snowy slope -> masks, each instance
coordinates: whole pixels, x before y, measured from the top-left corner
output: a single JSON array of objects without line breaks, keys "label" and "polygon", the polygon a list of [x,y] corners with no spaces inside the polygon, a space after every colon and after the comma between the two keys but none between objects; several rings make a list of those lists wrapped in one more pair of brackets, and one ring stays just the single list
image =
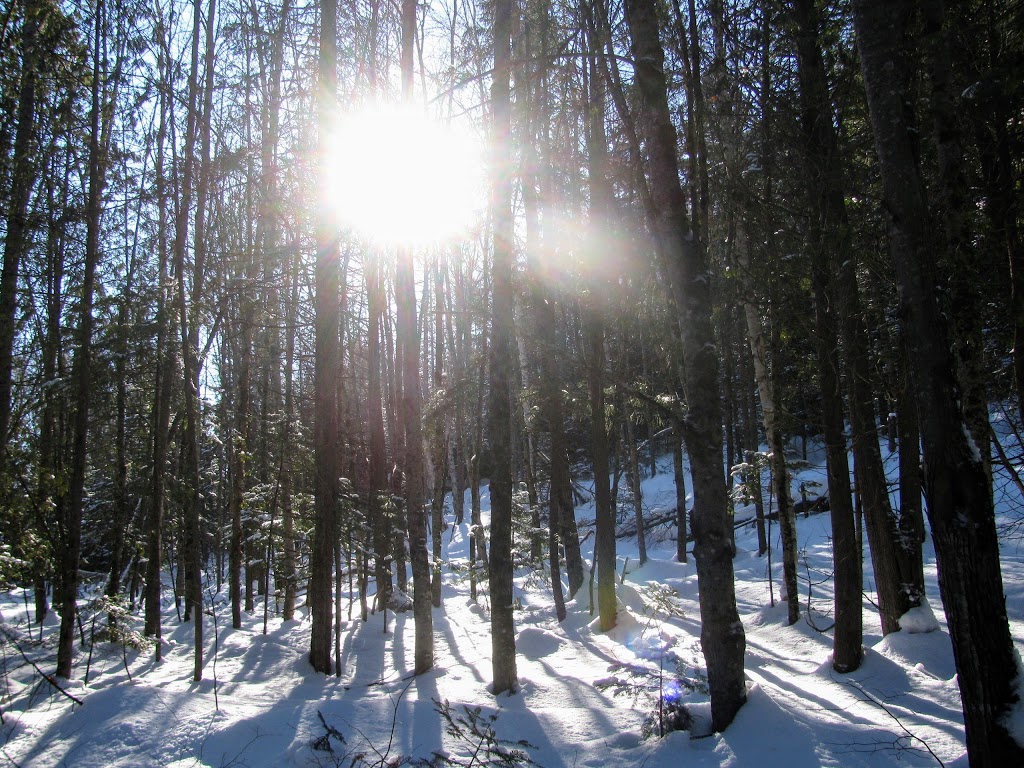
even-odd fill
[{"label": "snowy slope", "polygon": [[[474,605],[465,579],[446,572],[443,608],[434,611],[435,670],[412,679],[412,615],[390,616],[387,633],[380,615],[345,622],[342,678],[314,675],[305,660],[310,624],[271,618],[268,634],[262,635],[262,607],[232,631],[224,594],[217,595],[217,653],[208,615],[205,681],[192,683],[191,625],[177,625],[172,601],[165,605],[166,654],[160,666],[129,650],[129,683],[118,646],[96,644],[88,688],[74,680],[67,690],[85,703],[75,707],[26,666],[12,643],[6,644],[1,757],[19,766],[290,766],[345,765],[360,752],[370,764],[390,765],[404,756],[426,758],[438,750],[469,763],[475,740],[452,738],[434,707],[448,700],[457,715],[464,703],[498,715],[492,724],[499,738],[529,741],[529,757],[542,766],[787,766],[966,766],[962,719],[950,644],[936,588],[933,552],[926,551],[929,598],[940,628],[928,633],[902,632],[882,640],[870,589],[870,564],[865,566],[865,664],[854,675],[837,675],[829,665],[831,610],[829,519],[827,514],[798,519],[804,613],[809,579],[811,614],[793,627],[785,626],[785,607],[780,603],[781,565],[773,555],[775,608],[770,606],[767,559],[756,557],[756,538],[750,525],[737,530],[737,598],[747,634],[748,702],[726,733],[693,739],[685,732],[643,739],[644,720],[657,711],[659,685],[669,706],[679,699],[691,703],[699,734],[708,708],[700,691],[699,614],[694,564],[676,564],[670,531],[648,546],[650,562],[638,568],[635,541],[619,540],[619,569],[625,568],[619,626],[605,636],[593,630],[584,586],[561,625],[554,619],[550,591],[536,572],[520,574],[516,617],[520,694],[495,698],[485,689],[490,677],[490,639],[485,597]],[[46,626],[42,648],[26,640],[24,594],[15,590],[0,601],[4,624],[34,660],[52,658],[57,626]],[[1024,557],[1015,542],[1006,545],[1004,572],[1013,637],[1024,642]],[[652,511],[675,504],[670,470],[643,482],[645,505]],[[451,559],[466,559],[466,526],[444,533]],[[325,723],[348,740],[326,739],[332,753],[312,746],[326,735]],[[668,601],[647,582],[674,587],[679,598]],[[821,480],[821,467],[812,461],[801,477]],[[677,669],[696,692],[673,683]],[[592,508],[578,508],[579,520],[593,519]],[[84,655],[75,670],[84,674]]]}]

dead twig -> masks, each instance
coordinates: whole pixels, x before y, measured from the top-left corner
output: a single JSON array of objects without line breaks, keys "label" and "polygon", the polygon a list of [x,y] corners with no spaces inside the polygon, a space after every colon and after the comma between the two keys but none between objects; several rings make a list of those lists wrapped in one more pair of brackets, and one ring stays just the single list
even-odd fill
[{"label": "dead twig", "polygon": [[67,691],[56,681],[55,677],[44,672],[33,660],[28,657],[15,637],[12,636],[6,628],[0,628],[8,642],[14,646],[25,661],[34,668],[37,673],[62,695],[70,700],[74,703],[82,706],[84,702]]}]

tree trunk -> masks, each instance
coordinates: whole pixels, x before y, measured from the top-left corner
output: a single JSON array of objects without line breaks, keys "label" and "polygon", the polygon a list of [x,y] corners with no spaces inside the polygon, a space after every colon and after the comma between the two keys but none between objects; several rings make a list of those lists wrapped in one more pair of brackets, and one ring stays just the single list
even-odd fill
[{"label": "tree trunk", "polygon": [[729,725],[746,699],[743,665],[745,634],[736,608],[730,527],[727,517],[727,496],[723,468],[719,369],[711,320],[710,274],[706,247],[690,223],[679,178],[676,134],[670,115],[656,6],[653,0],[628,0],[625,6],[635,65],[635,81],[646,139],[653,209],[650,216],[656,243],[678,315],[684,371],[684,389],[689,410],[684,427],[691,463],[695,505],[693,523],[702,626],[701,640],[708,671],[713,730],[720,731]]},{"label": "tree trunk", "polygon": [[71,474],[60,562],[62,589],[62,604],[56,670],[57,676],[69,679],[72,671],[74,637],[76,626],[83,511],[85,498],[85,481],[88,462],[88,433],[92,383],[91,361],[92,357],[93,307],[96,269],[100,259],[100,231],[106,163],[101,127],[105,96],[106,74],[103,69],[102,48],[105,20],[105,5],[100,1],[95,8],[89,144],[88,149],[88,194],[85,213],[87,232],[79,313],[78,342],[72,369],[72,381],[75,405]]},{"label": "tree trunk", "polygon": [[282,439],[282,470],[281,493],[283,550],[282,555],[282,574],[284,581],[284,596],[282,615],[283,621],[291,621],[294,617],[297,589],[297,577],[296,568],[297,550],[295,537],[292,495],[293,476],[292,453],[289,449],[294,415],[294,374],[296,338],[295,325],[299,294],[299,264],[296,258],[291,266],[290,281],[290,296],[285,314],[287,333],[285,360],[284,425]]},{"label": "tree trunk", "polygon": [[[58,477],[62,473],[60,424],[63,420],[64,398],[60,398],[53,383],[60,378],[62,365],[59,360],[62,338],[63,282],[67,243],[67,234],[54,204],[59,193],[66,193],[70,172],[70,157],[64,160],[63,180],[59,189],[56,162],[48,179],[48,206],[52,212],[48,226],[47,247],[48,266],[46,280],[46,327],[42,346],[43,362],[43,380],[47,385],[44,391],[40,420],[38,486],[37,493],[38,524],[44,528],[51,519],[63,520],[63,498],[59,491]],[[51,567],[44,555],[38,555],[33,561],[36,622],[41,625],[49,611],[46,589],[46,579]],[[53,509],[50,515],[41,512],[52,504]]]},{"label": "tree trunk", "polygon": [[381,386],[381,316],[383,311],[384,297],[379,259],[375,258],[367,267],[368,315],[368,377],[369,441],[370,445],[369,466],[369,513],[373,536],[374,560],[376,587],[376,610],[386,610],[392,596],[392,574],[391,565],[392,541],[391,520],[385,500],[387,490],[386,443]]},{"label": "tree trunk", "polygon": [[[339,406],[337,400],[337,382],[340,374],[339,343],[340,328],[338,247],[332,222],[324,204],[320,216],[315,274],[314,429],[315,475],[314,479],[315,513],[309,566],[310,574],[307,599],[312,620],[310,658],[314,670],[327,674],[332,672],[331,656],[333,571],[335,542],[337,538],[336,517],[340,463],[338,453],[339,435]],[[320,104],[320,142],[324,156],[328,155],[329,127],[337,89],[337,0],[322,0],[319,56]]]},{"label": "tree trunk", "polygon": [[672,438],[673,444],[673,465],[676,495],[677,539],[677,561],[681,563],[688,563],[687,544],[687,513],[685,475],[683,461],[683,444],[681,432],[678,426],[673,428]]},{"label": "tree trunk", "polygon": [[[855,529],[839,371],[837,302],[839,289],[833,281],[836,267],[831,248],[848,247],[842,201],[833,197],[841,180],[833,177],[837,175],[835,136],[832,130],[832,112],[828,100],[820,51],[815,8],[805,0],[798,0],[793,4],[798,23],[797,43],[799,52],[803,127],[806,139],[806,154],[811,182],[809,197],[815,210],[811,225],[812,281],[815,296],[816,336],[826,450],[828,485],[833,532],[836,626],[834,637],[833,667],[840,672],[850,672],[859,667],[863,656],[861,596],[862,578],[859,536]],[[866,437],[858,430],[854,454],[863,455]],[[862,341],[853,328],[846,329],[855,346]],[[864,478],[869,464],[858,460],[859,478]],[[847,303],[842,314],[854,322]],[[848,355],[860,354],[857,350],[848,349]],[[850,259],[843,257],[838,260],[844,263]],[[856,399],[851,390],[851,403]]]},{"label": "tree trunk", "polygon": [[513,251],[514,245],[511,164],[511,38],[512,0],[496,0],[493,25],[494,49],[494,72],[491,91],[492,111],[492,164],[491,216],[493,224],[492,312],[492,336],[490,362],[490,418],[489,429],[493,466],[490,481],[491,511],[491,549],[489,555],[489,580],[491,600],[492,668],[492,693],[515,692],[518,688],[513,611],[511,395],[513,341]]},{"label": "tree trunk", "polygon": [[[615,627],[617,622],[615,513],[609,481],[609,442],[607,430],[604,386],[605,356],[604,311],[601,302],[609,286],[599,273],[591,278],[590,300],[583,306],[583,330],[586,359],[595,507],[595,543],[592,570],[596,567],[598,576],[598,618],[600,630],[605,633]],[[587,101],[589,177],[591,208],[589,218],[590,227],[597,232],[613,218],[615,201],[612,187],[608,179],[607,144],[604,124],[605,92],[603,80],[597,73],[604,65],[599,61],[603,38],[597,31],[598,20],[590,15],[588,34],[589,51],[587,71],[589,75]],[[604,255],[595,248],[597,259]]]},{"label": "tree trunk", "polygon": [[647,562],[646,539],[643,523],[643,509],[639,459],[632,418],[632,414],[627,411],[623,413],[624,429],[624,438],[627,454],[628,465],[627,469],[628,473],[630,492],[633,498],[634,518],[637,529],[637,540],[639,561],[641,566]]},{"label": "tree trunk", "polygon": [[[783,561],[784,581],[787,593],[788,623],[792,625],[798,621],[800,615],[797,571],[797,536],[793,508],[790,502],[788,472],[786,465],[782,432],[778,422],[775,390],[768,366],[768,346],[765,341],[765,332],[757,305],[749,296],[744,301],[744,313],[755,376],[762,408],[763,419],[769,451],[774,495],[776,499],[783,549]],[[749,258],[745,258],[743,266],[749,267]],[[764,531],[762,521],[759,536]]]},{"label": "tree trunk", "polygon": [[[867,339],[855,273],[856,257],[852,250],[845,201],[841,165],[821,47],[818,38],[818,15],[812,0],[793,0],[794,15],[798,26],[797,38],[803,126],[810,183],[809,195],[816,219],[811,226],[811,245],[816,273],[816,302],[824,305],[826,313],[836,306],[846,360],[848,393],[857,484],[866,520],[884,635],[899,629],[898,618],[908,609],[919,602],[920,595],[912,595],[900,573],[907,567],[899,539],[898,524],[889,501],[876,430]],[[822,340],[835,360],[834,340]]]},{"label": "tree trunk", "polygon": [[907,4],[878,0],[854,0],[854,19],[875,142],[878,151],[886,210],[890,217],[890,247],[896,271],[912,361],[911,373],[920,408],[929,418],[921,423],[929,517],[934,539],[940,588],[952,641],[964,713],[967,745],[971,768],[1024,764],[1024,751],[1008,730],[1006,718],[1017,703],[1017,657],[1009,631],[989,483],[980,457],[969,435],[960,402],[949,329],[936,301],[935,249],[927,197],[906,119],[898,69],[900,40]]},{"label": "tree trunk", "polygon": [[[417,331],[415,278],[412,252],[408,247],[399,250],[396,286],[398,334],[402,344],[402,413],[405,429],[405,493],[408,522],[410,557],[412,569],[415,630],[415,674],[419,675],[431,669],[434,662],[431,595],[431,571],[427,553],[426,512],[423,502],[423,457],[422,412],[419,367],[420,340]],[[403,102],[411,105],[413,93],[413,50],[416,27],[416,0],[402,0],[402,32],[401,65]]]},{"label": "tree trunk", "polygon": [[[432,562],[431,601],[434,607],[441,607],[442,565],[442,533],[445,526],[443,517],[448,448],[447,443],[446,417],[439,411],[434,418],[434,426],[432,438],[434,472],[435,476],[431,507]],[[444,342],[443,323],[444,283],[443,279],[444,267],[443,257],[439,255],[435,265],[434,350],[433,383],[435,393],[440,393],[444,386]]]},{"label": "tree trunk", "polygon": [[25,0],[25,19],[22,31],[22,68],[13,156],[13,169],[8,206],[2,271],[0,275],[0,469],[5,468],[8,436],[11,427],[13,355],[17,321],[18,285],[20,266],[29,246],[28,204],[37,174],[33,145],[36,128],[36,90],[38,61],[36,42],[45,11],[45,4],[39,0]]},{"label": "tree trunk", "polygon": [[923,599],[925,594],[922,548],[926,536],[922,503],[922,489],[919,417],[909,372],[909,354],[901,331],[899,344],[901,349],[899,378],[896,402],[899,453],[900,525],[901,540],[908,553],[908,560],[915,565],[910,577],[910,588]]}]

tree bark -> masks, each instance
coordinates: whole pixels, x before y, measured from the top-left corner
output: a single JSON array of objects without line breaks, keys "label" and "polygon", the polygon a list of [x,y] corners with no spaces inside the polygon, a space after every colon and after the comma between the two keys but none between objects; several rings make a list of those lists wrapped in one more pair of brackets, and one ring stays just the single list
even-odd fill
[{"label": "tree bark", "polygon": [[45,5],[37,0],[25,0],[25,18],[22,33],[22,67],[13,155],[13,167],[4,243],[3,265],[0,274],[0,469],[6,464],[6,453],[12,413],[12,375],[14,367],[14,351],[18,298],[17,292],[20,266],[29,246],[28,231],[28,207],[37,172],[33,149],[36,119],[36,87],[38,76],[37,37],[45,11]]},{"label": "tree bark", "polygon": [[370,460],[369,469],[370,522],[373,532],[374,562],[376,586],[376,609],[386,611],[392,594],[392,539],[391,522],[385,499],[387,488],[386,446],[381,385],[381,317],[383,310],[384,298],[379,260],[375,258],[367,267],[368,315],[368,392]]},{"label": "tree bark", "polygon": [[106,162],[101,131],[106,75],[104,71],[101,46],[104,37],[105,5],[101,0],[95,8],[89,144],[88,149],[88,194],[86,202],[86,244],[79,312],[78,343],[72,368],[75,407],[71,472],[60,562],[62,590],[62,603],[56,669],[57,676],[69,679],[72,671],[74,638],[76,626],[80,560],[82,541],[82,519],[85,496],[85,482],[88,460],[89,411],[91,402],[92,376],[91,368],[95,274],[100,258],[99,244]]},{"label": "tree bark", "polygon": [[677,540],[677,561],[681,563],[688,563],[687,544],[687,516],[685,475],[683,459],[683,443],[681,431],[678,427],[674,427],[672,435],[673,447],[673,465],[676,496]]},{"label": "tree bark", "polygon": [[494,49],[494,72],[491,90],[492,113],[491,212],[493,231],[492,304],[492,335],[490,355],[490,386],[489,431],[493,468],[490,479],[491,515],[491,547],[488,560],[491,603],[492,667],[492,694],[515,693],[518,687],[513,610],[511,398],[513,343],[513,289],[512,284],[514,239],[512,211],[511,144],[511,37],[512,0],[496,0],[493,25]]},{"label": "tree bark", "polygon": [[908,345],[913,361],[911,373],[921,412],[929,414],[921,426],[929,516],[934,538],[940,588],[952,641],[964,713],[967,745],[971,768],[1024,764],[1024,750],[1009,732],[1005,718],[1017,704],[1017,656],[1009,632],[989,483],[962,410],[949,330],[936,299],[935,249],[943,247],[932,240],[928,200],[906,119],[898,69],[900,36],[908,4],[886,0],[855,0],[853,6],[855,26],[890,227],[890,249],[896,269]]},{"label": "tree bark", "polygon": [[[340,462],[338,452],[339,430],[339,406],[337,400],[337,382],[340,374],[339,343],[340,329],[338,243],[325,205],[320,214],[315,279],[314,409],[316,422],[314,430],[315,474],[314,478],[315,514],[309,568],[308,600],[311,619],[310,663],[317,672],[332,674],[331,639],[333,627],[333,570],[338,498]],[[330,140],[329,127],[337,91],[337,0],[322,0],[319,55],[320,105],[320,143],[325,157]]]},{"label": "tree bark", "polygon": [[706,247],[690,223],[684,193],[680,185],[676,135],[669,110],[658,19],[654,0],[627,0],[625,7],[632,43],[637,88],[648,157],[653,208],[650,218],[657,247],[675,305],[682,344],[685,394],[689,410],[683,427],[691,462],[695,504],[693,523],[702,626],[701,640],[708,671],[713,730],[721,731],[729,725],[746,699],[743,664],[746,637],[736,608],[730,527],[727,517],[727,496],[723,468],[719,368],[711,320],[710,274]]},{"label": "tree bark", "polygon": [[[608,288],[600,267],[589,281],[590,297],[583,307],[583,335],[586,363],[595,506],[595,543],[592,569],[597,568],[598,586],[598,620],[601,631],[606,632],[615,627],[617,621],[615,517],[609,480],[609,442],[607,430],[604,387],[605,355],[604,311],[601,302]],[[590,198],[589,226],[595,233],[612,220],[614,213],[614,194],[608,178],[607,143],[605,129],[605,89],[603,53],[603,21],[588,14],[588,46],[587,139]],[[599,238],[594,237],[591,243],[593,261],[599,263],[609,256],[598,247]],[[600,22],[602,32],[597,31]]]},{"label": "tree bark", "polygon": [[[899,617],[920,600],[920,595],[912,595],[902,572],[909,570],[905,552],[900,543],[898,523],[890,505],[879,447],[867,340],[855,271],[857,261],[851,245],[840,158],[818,29],[819,19],[813,0],[793,0],[793,10],[797,28],[801,106],[810,199],[815,217],[810,227],[812,256],[814,261],[816,301],[826,315],[834,309],[843,343],[857,485],[866,520],[883,634],[897,631]],[[834,338],[823,338],[821,344],[829,360],[822,364],[833,365],[839,361]],[[841,396],[836,392],[835,416],[842,430]]]},{"label": "tree bark", "polygon": [[[423,502],[423,459],[422,410],[419,371],[420,340],[417,330],[415,281],[412,250],[407,247],[399,250],[396,287],[398,335],[402,344],[402,413],[405,429],[405,492],[413,586],[415,633],[415,675],[430,671],[434,664],[433,649],[431,575],[427,551],[426,512]],[[403,101],[412,104],[414,38],[416,30],[416,0],[403,0],[401,62]]]}]

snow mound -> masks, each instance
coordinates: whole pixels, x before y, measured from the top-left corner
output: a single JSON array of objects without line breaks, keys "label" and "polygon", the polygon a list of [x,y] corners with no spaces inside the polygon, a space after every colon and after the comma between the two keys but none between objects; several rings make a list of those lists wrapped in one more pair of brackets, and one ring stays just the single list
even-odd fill
[{"label": "snow mound", "polygon": [[398,613],[406,612],[413,609],[413,598],[395,586],[393,590],[388,606],[393,612]]},{"label": "snow mound", "polygon": [[921,605],[910,609],[899,618],[899,624],[902,631],[913,634],[934,632],[940,629],[940,625],[931,608],[926,602]]},{"label": "snow mound", "polygon": [[536,627],[526,627],[520,631],[516,639],[516,651],[531,660],[548,656],[558,651],[563,641],[557,635]]},{"label": "snow mound", "polygon": [[874,645],[872,650],[904,667],[940,680],[949,681],[955,677],[956,673],[952,655],[951,641],[948,634],[942,631],[912,633],[905,630],[899,632],[891,633]]}]

